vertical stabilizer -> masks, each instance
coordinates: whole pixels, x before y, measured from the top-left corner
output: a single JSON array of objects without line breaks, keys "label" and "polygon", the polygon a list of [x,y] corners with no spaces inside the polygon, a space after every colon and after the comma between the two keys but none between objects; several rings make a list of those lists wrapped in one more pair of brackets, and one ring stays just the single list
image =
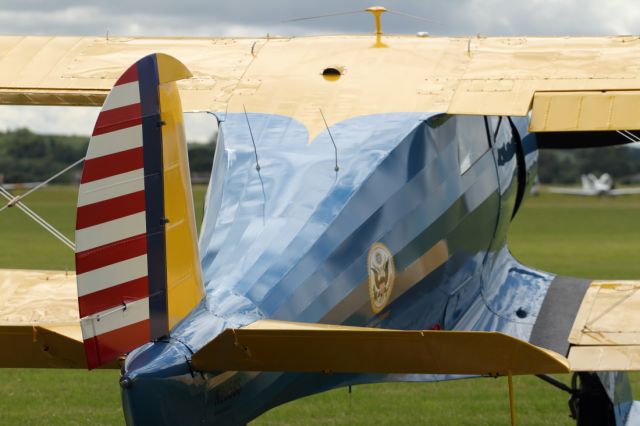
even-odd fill
[{"label": "vertical stabilizer", "polygon": [[118,80],[107,98],[99,115],[89,144],[79,190],[76,229],[76,261],[79,307],[86,356],[89,368],[96,368],[151,340],[164,336],[201,300],[204,294],[196,242],[196,232],[180,98],[175,81],[191,76],[182,63],[167,55],[153,54],[145,57],[129,68]]}]

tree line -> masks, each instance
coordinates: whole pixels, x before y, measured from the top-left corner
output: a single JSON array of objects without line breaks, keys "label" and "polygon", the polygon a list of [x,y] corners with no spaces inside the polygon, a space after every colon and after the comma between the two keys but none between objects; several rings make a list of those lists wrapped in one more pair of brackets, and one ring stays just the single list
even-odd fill
[{"label": "tree line", "polygon": [[[0,133],[0,182],[39,182],[48,178],[71,164],[84,157],[89,141],[89,137],[77,136],[45,135],[34,133],[25,128]],[[210,141],[206,144],[194,143],[188,143],[190,170],[195,182],[207,182],[211,170],[215,148],[215,141]],[[82,164],[56,179],[55,183],[78,183],[82,169]]]},{"label": "tree line", "polygon": [[[34,133],[27,129],[0,132],[0,177],[6,182],[35,182],[44,180],[81,158],[85,155],[89,138],[80,136],[43,135]],[[597,175],[607,172],[619,183],[631,183],[640,182],[640,149],[623,146],[618,147],[566,150],[540,150],[539,167],[539,178],[542,183],[559,183],[564,184],[577,183],[581,174],[593,173]],[[208,180],[212,165],[215,148],[215,139],[205,144],[188,143],[190,169],[194,182],[204,183]],[[79,181],[81,165],[57,179],[57,183],[71,183]]]},{"label": "tree line", "polygon": [[627,146],[617,146],[602,148],[589,148],[566,150],[539,150],[539,162],[538,175],[541,183],[562,184],[578,183],[581,174],[593,173],[598,176],[604,173],[610,174],[616,183],[630,184],[640,182],[640,149]]}]

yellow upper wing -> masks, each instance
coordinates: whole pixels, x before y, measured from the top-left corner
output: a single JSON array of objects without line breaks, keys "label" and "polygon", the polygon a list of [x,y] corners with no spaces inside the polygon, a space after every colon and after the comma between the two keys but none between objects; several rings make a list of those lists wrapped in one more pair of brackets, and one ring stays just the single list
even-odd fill
[{"label": "yellow upper wing", "polygon": [[[532,114],[538,131],[633,129],[640,128],[640,118],[625,115],[624,100],[637,103],[638,95],[634,91],[640,89],[640,57],[636,54],[640,40],[636,37],[592,37],[570,38],[494,37],[422,38],[410,36],[391,36],[383,38],[387,48],[372,48],[376,39],[371,36],[337,36],[269,39],[85,37],[42,37],[0,36],[0,104],[100,105],[115,80],[127,66],[146,54],[157,52],[168,53],[181,61],[194,73],[194,78],[180,83],[184,111],[241,112],[244,105],[248,111],[287,115],[306,124],[311,138],[325,127],[318,109],[323,111],[330,125],[354,116],[390,112],[439,112],[492,115],[527,115],[535,95],[551,92],[553,97],[576,91],[587,92],[587,102],[574,97],[567,114],[541,98]],[[336,68],[342,75],[338,78],[326,79],[321,75],[325,68]],[[602,91],[612,91],[603,98],[590,96]],[[594,114],[603,117],[593,126],[590,119]]]}]

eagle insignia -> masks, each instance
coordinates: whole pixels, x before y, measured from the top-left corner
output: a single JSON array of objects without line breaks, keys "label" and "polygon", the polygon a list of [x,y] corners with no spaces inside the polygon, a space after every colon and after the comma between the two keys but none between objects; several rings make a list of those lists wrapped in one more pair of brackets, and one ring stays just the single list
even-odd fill
[{"label": "eagle insignia", "polygon": [[368,271],[369,293],[372,310],[376,314],[382,311],[388,303],[393,289],[395,278],[395,269],[392,255],[389,249],[383,244],[378,242],[373,244],[369,250],[368,257]]}]

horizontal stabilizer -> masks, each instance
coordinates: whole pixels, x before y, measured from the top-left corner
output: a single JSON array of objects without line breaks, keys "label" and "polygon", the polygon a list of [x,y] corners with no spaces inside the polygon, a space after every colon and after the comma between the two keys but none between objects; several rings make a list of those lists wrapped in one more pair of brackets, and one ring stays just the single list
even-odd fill
[{"label": "horizontal stabilizer", "polygon": [[[84,352],[84,348],[79,324],[65,326],[53,325],[21,326],[0,326],[0,345],[3,349],[0,353],[0,368],[87,368]],[[105,368],[118,368],[117,361],[105,366]]]},{"label": "horizontal stabilizer", "polygon": [[287,371],[310,372],[455,374],[502,375],[512,375],[554,373],[564,373],[569,371],[568,360],[554,352],[536,347],[524,341],[496,332],[395,330],[262,320],[240,329],[227,329],[195,354],[192,360],[193,366],[199,371]]}]

